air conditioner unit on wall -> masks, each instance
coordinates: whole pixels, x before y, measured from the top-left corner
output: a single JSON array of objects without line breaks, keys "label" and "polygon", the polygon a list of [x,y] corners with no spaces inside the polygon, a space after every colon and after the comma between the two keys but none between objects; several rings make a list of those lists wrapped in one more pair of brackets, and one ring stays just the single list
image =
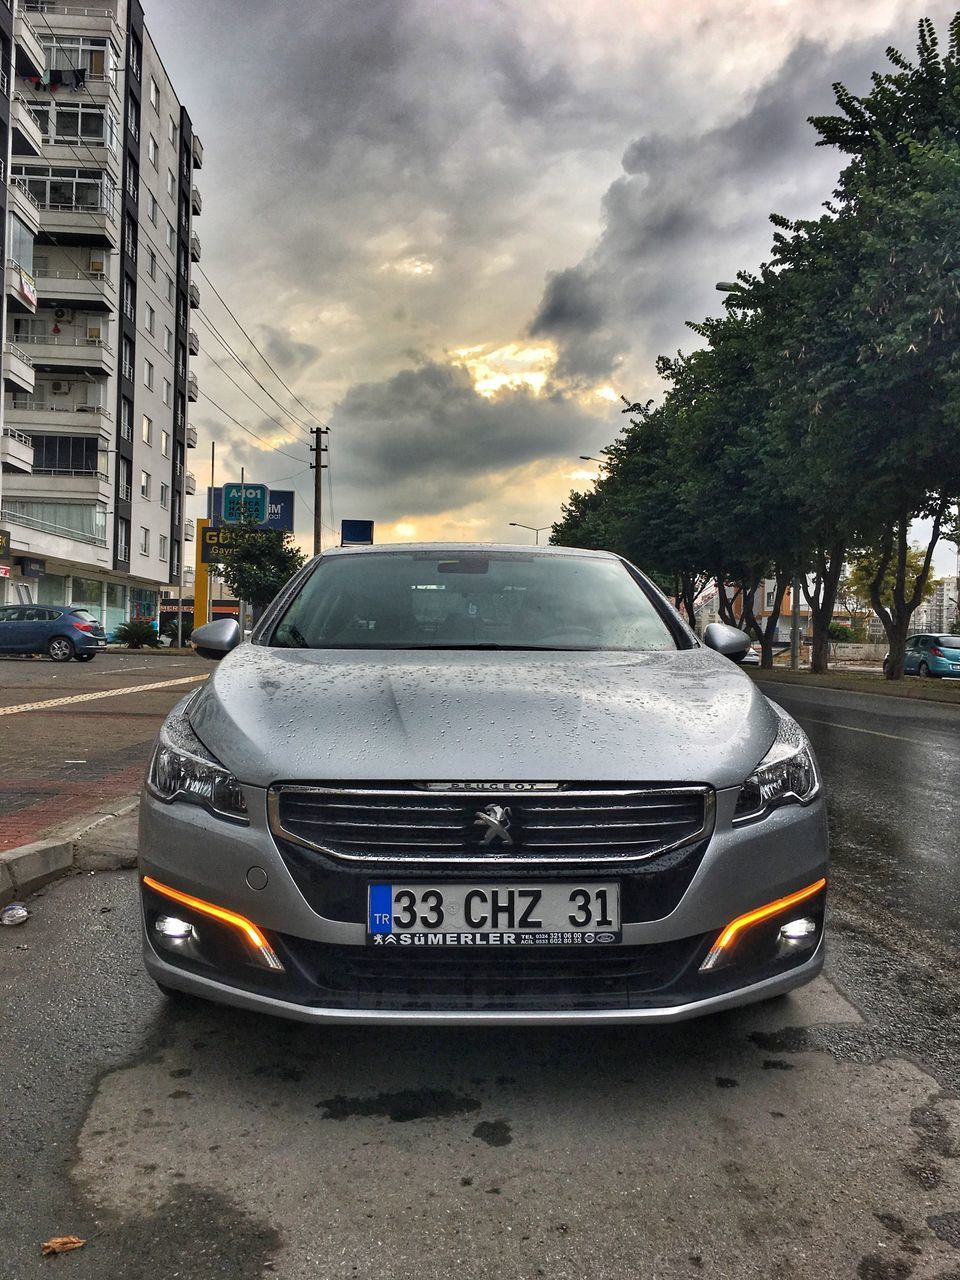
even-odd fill
[{"label": "air conditioner unit on wall", "polygon": [[71,387],[71,383],[64,381],[53,381],[50,385],[52,394],[59,395],[69,394]]}]

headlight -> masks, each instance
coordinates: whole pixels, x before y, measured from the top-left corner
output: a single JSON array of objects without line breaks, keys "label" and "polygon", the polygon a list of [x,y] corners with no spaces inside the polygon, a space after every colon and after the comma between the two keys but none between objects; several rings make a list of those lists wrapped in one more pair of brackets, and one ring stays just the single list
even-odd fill
[{"label": "headlight", "polygon": [[820,783],[814,758],[807,739],[797,723],[778,707],[773,706],[779,720],[777,735],[774,743],[761,763],[742,785],[737,802],[733,821],[757,818],[784,803],[809,803],[819,792]]},{"label": "headlight", "polygon": [[192,695],[172,712],[162,727],[148,773],[147,785],[153,795],[168,803],[179,801],[196,804],[221,817],[237,822],[247,823],[249,819],[243,791],[237,779],[210,755],[191,728],[187,714]]}]

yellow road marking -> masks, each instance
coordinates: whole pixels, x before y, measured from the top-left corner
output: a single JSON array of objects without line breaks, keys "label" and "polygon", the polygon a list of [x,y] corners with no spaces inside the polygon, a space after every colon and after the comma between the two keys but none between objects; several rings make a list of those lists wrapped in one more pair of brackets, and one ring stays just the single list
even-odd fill
[{"label": "yellow road marking", "polygon": [[141,685],[75,695],[38,702],[21,704],[10,707],[0,707],[0,716],[22,713],[75,704],[98,699],[146,692],[205,680],[208,677],[204,674]]}]

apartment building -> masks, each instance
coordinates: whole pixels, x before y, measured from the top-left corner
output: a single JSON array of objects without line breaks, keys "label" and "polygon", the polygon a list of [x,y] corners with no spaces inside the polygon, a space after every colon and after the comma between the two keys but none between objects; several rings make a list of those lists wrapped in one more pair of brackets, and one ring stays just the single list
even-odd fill
[{"label": "apartment building", "polygon": [[188,422],[188,405],[199,393],[189,362],[199,345],[189,319],[200,298],[190,270],[201,254],[193,220],[202,208],[193,173],[202,166],[203,150],[144,24],[140,0],[113,0],[98,8],[31,0],[0,0],[0,40],[7,79],[0,81],[0,127],[6,110],[5,224],[6,244],[2,443],[0,464],[0,602],[79,603],[100,616],[108,631],[128,617],[156,617],[160,590],[181,580],[185,545],[194,539],[192,522],[184,519],[184,498],[196,488],[187,462],[197,434]]}]

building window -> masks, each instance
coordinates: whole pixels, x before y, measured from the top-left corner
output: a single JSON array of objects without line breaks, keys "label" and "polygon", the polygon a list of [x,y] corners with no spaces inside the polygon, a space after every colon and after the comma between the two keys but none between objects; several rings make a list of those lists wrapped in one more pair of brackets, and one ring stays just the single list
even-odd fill
[{"label": "building window", "polygon": [[156,199],[152,192],[147,192],[147,214],[149,219],[153,225],[157,225],[158,204]]},{"label": "building window", "polygon": [[143,555],[149,555],[150,549],[150,530],[146,527],[141,527],[140,532],[140,553]]},{"label": "building window", "polygon": [[161,430],[161,452],[164,457],[170,457],[170,433],[165,430]]},{"label": "building window", "polygon": [[171,114],[168,121],[168,140],[173,147],[177,147],[179,130],[177,123]]},{"label": "building window", "polygon": [[149,500],[151,489],[151,475],[141,469],[140,484],[140,493],[141,497]]},{"label": "building window", "polygon": [[132,261],[136,261],[137,255],[138,230],[136,221],[128,214],[125,217],[125,250],[127,255]]},{"label": "building window", "polygon": [[148,138],[148,159],[155,169],[158,168],[158,144],[154,136],[151,133]]},{"label": "building window", "polygon": [[139,169],[136,161],[128,154],[127,161],[126,184],[127,193],[134,202],[138,202],[139,178]]},{"label": "building window", "polygon": [[172,356],[173,350],[173,332],[169,327],[165,327],[164,334],[164,350],[165,354]]},{"label": "building window", "polygon": [[130,34],[128,57],[131,71],[138,81],[141,75],[142,49],[141,43],[139,39],[132,30]]},{"label": "building window", "polygon": [[175,539],[173,543],[173,555],[171,563],[171,571],[173,576],[179,575],[180,571],[180,545],[179,541]]},{"label": "building window", "polygon": [[[102,37],[47,33],[41,28],[38,36],[45,51],[45,67],[50,70],[72,71],[85,70],[87,81],[116,83],[116,72],[121,60],[120,50],[109,39]],[[37,4],[33,6],[34,11],[42,12]]]},{"label": "building window", "polygon": [[117,524],[117,556],[118,560],[125,561],[129,561],[130,531],[130,521],[122,517],[118,517]]},{"label": "building window", "polygon": [[769,609],[773,607],[774,599],[774,591],[768,590],[766,593],[766,608]]},{"label": "building window", "polygon": [[104,213],[112,219],[116,216],[117,186],[111,174],[100,169],[59,165],[54,166],[37,163],[18,163],[11,163],[11,176],[23,180],[29,192],[42,208],[69,209],[87,213]]},{"label": "building window", "polygon": [[124,275],[123,309],[125,316],[130,320],[135,322],[136,312],[136,287],[133,278],[128,275]]},{"label": "building window", "polygon": [[152,446],[152,431],[153,423],[150,417],[144,415],[142,419],[142,440],[147,446]]},{"label": "building window", "polygon": [[128,100],[127,119],[128,130],[135,141],[139,142],[140,132],[140,114],[139,107],[135,100],[131,96]]},{"label": "building window", "polygon": [[163,403],[168,406],[172,404],[172,385],[170,381],[164,378],[163,385]]},{"label": "building window", "polygon": [[177,182],[174,173],[168,169],[167,180],[167,193],[172,198],[176,198],[176,192]]},{"label": "building window", "polygon": [[163,535],[159,535],[158,550],[159,557],[162,561],[167,559],[167,553],[168,541],[167,537]]},{"label": "building window", "polygon": [[148,260],[147,267],[148,273],[151,279],[156,279],[157,259],[155,251],[152,248],[148,250]]},{"label": "building window", "polygon": [[165,483],[161,483],[160,488],[160,496],[159,498],[161,509],[168,509],[169,505],[169,485]]},{"label": "building window", "polygon": [[167,278],[167,300],[169,304],[173,305],[175,297],[175,283],[173,278],[168,273]]},{"label": "building window", "polygon": [[144,321],[146,330],[148,334],[153,335],[155,331],[155,327],[156,313],[154,308],[149,303],[145,303],[145,314]]},{"label": "building window", "polygon": [[120,457],[119,462],[118,485],[118,495],[120,500],[126,501],[130,501],[132,494],[132,462],[126,458]]},{"label": "building window", "polygon": [[133,437],[133,402],[126,397],[122,397],[120,405],[120,431],[121,439],[125,441],[132,441]]},{"label": "building window", "polygon": [[155,80],[151,76],[150,83],[150,104],[158,115],[160,111],[160,90]]},{"label": "building window", "polygon": [[176,236],[175,229],[169,221],[166,224],[166,234],[165,232],[166,245],[169,250],[174,250],[176,245]]},{"label": "building window", "polygon": [[144,359],[143,375],[144,385],[149,389],[153,390],[154,384],[154,365],[148,360]]},{"label": "building window", "polygon": [[125,336],[122,340],[122,373],[125,378],[132,381],[134,377],[134,345],[130,338]]}]

